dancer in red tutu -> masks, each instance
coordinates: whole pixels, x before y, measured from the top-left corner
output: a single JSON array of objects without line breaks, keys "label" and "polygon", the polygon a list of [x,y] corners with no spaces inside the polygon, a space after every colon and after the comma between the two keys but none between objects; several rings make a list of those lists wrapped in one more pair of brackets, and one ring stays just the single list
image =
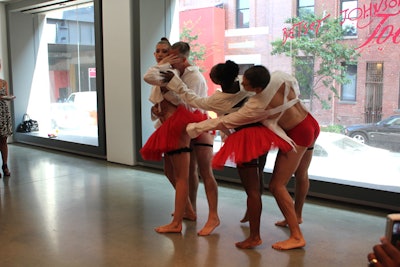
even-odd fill
[{"label": "dancer in red tutu", "polygon": [[292,150],[292,146],[269,129],[260,123],[254,123],[235,128],[235,132],[231,134],[226,138],[222,147],[214,156],[213,161],[213,168],[218,169],[222,169],[224,166],[227,160],[234,162],[239,166],[249,162],[260,156],[265,154],[272,149],[280,149],[285,152]]},{"label": "dancer in red tutu", "polygon": [[[236,243],[236,246],[240,248],[251,248],[259,245],[263,242],[260,237],[260,221],[262,205],[261,198],[260,177],[264,167],[266,154],[271,148],[279,148],[285,151],[291,150],[292,146],[260,123],[255,123],[236,128],[234,133],[226,131],[227,136],[223,145],[219,152],[214,155],[213,162],[213,167],[219,169],[224,167],[225,162],[229,159],[236,163],[241,180],[247,195],[247,206],[248,212],[246,212],[250,225],[250,235],[245,241]],[[193,93],[179,78],[171,73],[164,74],[166,82],[168,80],[167,88],[176,92],[181,96],[183,101],[191,106],[208,110],[214,111],[220,116],[238,110],[243,104],[254,93],[249,93],[242,89],[238,78],[239,66],[229,59],[226,63],[221,63],[214,66],[211,70],[210,77],[213,82],[221,86],[222,92],[218,91],[211,96],[204,98],[199,97]]]},{"label": "dancer in red tutu", "polygon": [[182,219],[196,220],[196,215],[190,202],[188,195],[188,182],[190,155],[190,139],[186,133],[185,128],[188,123],[198,121],[204,120],[204,115],[190,112],[183,106],[179,96],[163,87],[160,71],[171,70],[171,65],[179,60],[174,56],[168,55],[171,48],[169,41],[165,38],[163,38],[157,43],[154,55],[158,64],[150,68],[144,76],[144,80],[153,86],[149,99],[154,105],[152,108],[152,119],[157,121],[155,125],[157,130],[151,135],[146,143],[142,148],[140,152],[145,160],[161,161],[164,157],[164,172],[176,191],[175,202],[175,208],[173,220],[170,224],[158,227],[154,230],[161,233],[174,232],[181,232],[182,226]]},{"label": "dancer in red tutu", "polygon": [[162,110],[162,114],[158,113],[157,115],[162,123],[148,139],[140,151],[140,152],[144,160],[161,161],[165,153],[169,156],[186,152],[191,152],[190,146],[186,141],[187,137],[186,128],[187,124],[194,122],[199,122],[204,120],[203,114],[189,111],[182,105],[176,106],[166,100],[160,103]]},{"label": "dancer in red tutu", "polygon": [[[162,123],[150,137],[140,151],[141,155],[146,160],[153,160],[157,161],[161,160],[163,154],[167,154],[172,164],[175,183],[175,206],[172,223],[158,227],[155,230],[160,233],[180,233],[182,229],[182,221],[185,214],[185,210],[188,206],[188,182],[190,158],[190,139],[185,130],[186,125],[190,122],[198,122],[204,120],[203,114],[189,112],[183,105],[175,106],[167,101],[161,102],[162,114],[157,114]],[[195,213],[193,210],[189,212]]]},{"label": "dancer in red tutu", "polygon": [[[218,186],[212,170],[211,162],[213,154],[213,143],[214,135],[209,132],[205,132],[191,140],[191,147],[193,151],[190,158],[189,177],[189,197],[194,211],[196,211],[197,190],[199,183],[199,176],[203,181],[209,209],[207,220],[203,227],[198,231],[198,235],[205,236],[211,234],[220,223],[218,212]],[[207,83],[198,66],[192,65],[189,59],[190,51],[190,47],[188,43],[180,41],[173,44],[171,48],[170,55],[174,55],[178,59],[176,63],[171,64],[174,69],[179,71],[179,77],[196,95],[204,97],[207,96]],[[186,108],[193,112],[203,114],[204,120],[209,118],[206,111],[201,109],[191,107],[185,103]]]},{"label": "dancer in red tutu", "polygon": [[[171,91],[166,90],[162,85],[160,71],[171,70],[171,66],[174,62],[174,56],[169,55],[171,44],[167,38],[163,37],[156,45],[154,55],[157,65],[150,67],[144,75],[143,79],[148,83],[152,85],[149,100],[153,105],[151,109],[151,119],[156,122],[154,125],[156,129],[161,125],[161,121],[159,117],[163,112],[162,105],[165,109],[167,108],[166,101],[176,106],[183,103],[178,95]],[[173,186],[175,189],[175,180],[172,163],[168,155],[164,153],[164,173],[165,175]],[[195,219],[195,214],[190,214],[189,211],[185,218],[191,219]],[[192,208],[188,206],[188,210],[192,210]]]}]

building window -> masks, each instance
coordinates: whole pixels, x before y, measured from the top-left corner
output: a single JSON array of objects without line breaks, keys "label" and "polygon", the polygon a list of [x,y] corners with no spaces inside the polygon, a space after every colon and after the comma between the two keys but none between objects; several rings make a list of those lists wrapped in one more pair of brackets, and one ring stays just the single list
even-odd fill
[{"label": "building window", "polygon": [[299,17],[303,17],[310,14],[314,14],[314,0],[298,0],[297,7],[298,5],[297,12],[297,16]]},{"label": "building window", "polygon": [[366,84],[365,86],[366,90],[365,109],[365,123],[374,123],[380,121],[382,118],[383,96],[383,62],[367,62],[366,77]]},{"label": "building window", "polygon": [[250,10],[250,5],[249,0],[237,0],[236,20],[236,27],[239,28],[249,28]]},{"label": "building window", "polygon": [[356,24],[358,16],[358,11],[357,7],[358,5],[358,1],[350,0],[341,0],[341,9],[340,11],[342,22],[343,35],[346,36],[357,36],[357,28]]},{"label": "building window", "polygon": [[246,70],[251,67],[255,65],[254,64],[250,64],[251,63],[247,64],[238,64],[239,66],[239,75],[243,75]]},{"label": "building window", "polygon": [[356,97],[357,77],[357,65],[347,65],[346,68],[346,78],[349,82],[341,86],[341,92],[340,99],[343,101],[356,101]]}]

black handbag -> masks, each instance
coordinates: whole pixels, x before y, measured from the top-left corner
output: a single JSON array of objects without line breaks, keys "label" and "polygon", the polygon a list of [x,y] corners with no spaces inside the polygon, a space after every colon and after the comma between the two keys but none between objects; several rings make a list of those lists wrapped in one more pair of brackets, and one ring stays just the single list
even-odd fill
[{"label": "black handbag", "polygon": [[28,114],[24,114],[22,122],[19,124],[16,130],[17,132],[26,133],[30,132],[39,131],[39,126],[37,121],[35,120],[30,119],[29,115]]}]

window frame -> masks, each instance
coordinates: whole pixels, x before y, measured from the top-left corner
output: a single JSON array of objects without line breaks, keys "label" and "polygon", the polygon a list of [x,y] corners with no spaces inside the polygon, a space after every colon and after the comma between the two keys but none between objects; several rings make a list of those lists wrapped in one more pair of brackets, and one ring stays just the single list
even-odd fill
[{"label": "window frame", "polygon": [[303,0],[297,0],[297,7],[296,14],[298,17],[302,17],[301,12],[303,10],[307,10],[312,9],[312,14],[316,13],[315,12],[315,0],[314,0],[314,4],[312,5],[300,5],[302,1]]},{"label": "window frame", "polygon": [[[356,102],[357,84],[357,64],[355,64],[347,65],[343,64],[344,67],[346,67],[346,77],[347,79],[349,75],[348,67],[350,67],[350,66],[355,68],[355,73],[354,71],[355,76],[354,83],[342,84],[341,86],[340,101]],[[343,92],[348,90],[351,91],[353,97],[351,98],[345,98],[344,95],[346,94]],[[352,88],[348,88],[348,87],[353,84]]]},{"label": "window frame", "polygon": [[[105,114],[102,105],[104,101],[103,71],[102,40],[102,4],[100,0],[92,0],[94,8],[94,52],[96,72],[97,77],[95,83],[97,94],[97,137],[97,145],[89,145],[82,142],[63,140],[60,138],[48,138],[51,136],[39,136],[34,133],[24,133],[14,132],[13,137],[15,142],[35,145],[41,147],[49,148],[62,151],[66,151],[98,158],[106,158]],[[22,49],[27,53],[23,56],[36,58],[38,51],[33,49],[22,48],[18,43],[22,41],[28,45],[33,47],[37,44],[31,40],[40,41],[38,31],[31,30],[39,25],[40,21],[39,16],[43,16],[43,12],[59,9],[58,5],[51,6],[47,5],[44,7],[49,10],[32,9],[32,1],[23,1],[22,6],[18,3],[7,5],[8,38],[10,43],[10,58],[16,58],[20,54]],[[18,105],[14,105],[14,116],[17,121],[13,124],[16,126],[23,114],[27,112],[27,104],[30,100],[29,97],[35,95],[30,92],[32,89],[32,80],[35,64],[13,64],[13,74],[10,81],[13,86],[13,94],[18,95],[22,104]],[[67,6],[70,7],[82,5],[73,1],[69,1]],[[17,79],[14,77],[26,77],[23,79]],[[31,12],[22,12],[25,9]],[[29,24],[30,27],[24,27]]]},{"label": "window frame", "polygon": [[[346,17],[348,16],[347,14],[345,18],[343,18],[343,10],[347,10],[343,8],[344,3],[355,2],[356,4],[356,9],[358,6],[358,0],[340,0],[339,14],[341,14],[342,18],[342,23],[343,37],[352,38],[356,38],[358,35],[358,30],[356,24],[357,19],[358,15],[358,11],[357,10],[356,16],[352,16],[351,18]],[[351,27],[351,31],[349,34],[346,30],[346,28],[349,24]],[[353,20],[351,19],[355,18],[355,20]],[[347,20],[347,24],[346,22]]]},{"label": "window frame", "polygon": [[[247,15],[250,19],[250,1],[248,0],[236,0],[236,28],[249,28],[250,26],[250,20],[248,20],[247,25],[244,22],[244,17]],[[242,4],[247,1],[248,7],[243,7]],[[242,17],[239,16],[242,15]]]}]

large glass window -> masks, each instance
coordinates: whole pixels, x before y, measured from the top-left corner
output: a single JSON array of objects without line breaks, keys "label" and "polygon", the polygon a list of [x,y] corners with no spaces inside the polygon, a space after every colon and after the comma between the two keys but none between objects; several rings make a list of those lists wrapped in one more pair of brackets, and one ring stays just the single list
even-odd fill
[{"label": "large glass window", "polygon": [[[30,26],[30,30],[23,34],[23,30],[16,31],[11,39],[11,51],[15,59],[24,54],[26,58],[34,58],[33,64],[19,64],[19,60],[14,60],[14,74],[23,74],[25,79],[15,80],[14,85],[18,98],[24,105],[16,108],[16,114],[27,113],[31,119],[38,120],[40,130],[27,133],[18,133],[17,141],[26,140],[33,137],[39,143],[49,141],[41,141],[37,138],[47,139],[66,142],[93,147],[84,150],[99,148],[98,113],[98,102],[96,60],[95,7],[93,1],[68,1],[62,5],[49,5],[45,3],[17,9],[17,11],[11,12],[11,27],[18,29]],[[26,42],[26,46],[19,46],[14,43]],[[71,145],[65,145],[71,150]]]},{"label": "large glass window", "polygon": [[98,146],[97,133],[97,104],[96,81],[95,43],[94,26],[94,14],[93,3],[53,11],[46,13],[46,22],[43,33],[43,41],[47,41],[47,48],[50,90],[50,116],[46,118],[51,123],[44,129],[50,134],[56,135],[58,139]]},{"label": "large glass window", "polygon": [[[392,52],[398,50],[396,40],[379,33],[384,29],[375,29],[371,32],[369,27],[370,17],[366,14],[361,15],[356,11],[374,11],[368,3],[359,6],[357,1],[339,1],[341,10],[348,10],[343,24],[343,14],[338,14],[338,1],[295,1],[292,6],[276,9],[282,3],[277,0],[269,1],[265,0],[255,1],[255,10],[251,29],[231,31],[238,7],[230,1],[216,1],[224,4],[217,7],[215,1],[204,1],[202,7],[192,6],[190,2],[181,0],[180,4],[184,5],[185,17],[175,14],[174,18],[181,18],[175,31],[182,32],[187,24],[185,18],[198,23],[191,30],[193,45],[202,44],[205,48],[201,65],[207,79],[212,66],[229,58],[244,67],[261,64],[272,70],[282,70],[295,76],[299,82],[302,101],[320,124],[322,132],[316,143],[312,162],[308,173],[311,180],[393,193],[400,193],[400,164],[400,134],[398,126],[394,123],[400,116],[398,108],[399,104],[400,75],[398,69],[398,60]],[[274,162],[274,152],[269,152],[265,172],[271,172]],[[314,12],[306,19],[298,18],[296,9],[303,9]],[[388,14],[398,14],[398,7],[386,5],[381,7]],[[400,24],[400,15],[393,15],[391,19],[396,22]],[[222,144],[218,136],[215,140],[215,150]],[[343,27],[348,25],[350,30],[343,34]],[[208,88],[214,88],[212,82],[208,80]],[[352,38],[342,38],[351,33]],[[226,166],[235,167],[229,161]]]}]

